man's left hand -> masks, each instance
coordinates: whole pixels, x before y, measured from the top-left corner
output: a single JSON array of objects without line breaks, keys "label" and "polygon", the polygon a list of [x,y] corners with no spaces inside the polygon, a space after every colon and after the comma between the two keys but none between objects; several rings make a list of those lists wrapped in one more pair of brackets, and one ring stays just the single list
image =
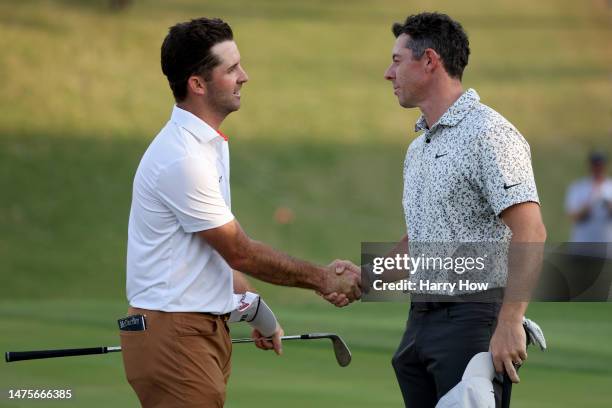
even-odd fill
[{"label": "man's left hand", "polygon": [[517,321],[499,321],[490,343],[490,347],[496,372],[501,373],[506,372],[513,383],[519,383],[520,381],[516,368],[520,367],[527,359],[526,342],[526,334],[521,321]]},{"label": "man's left hand", "polygon": [[276,330],[272,337],[270,338],[263,336],[257,329],[253,329],[251,336],[255,343],[256,347],[257,347],[263,350],[268,350],[273,349],[277,355],[282,355],[282,342],[281,337],[284,336],[284,332],[281,326],[279,324]]}]

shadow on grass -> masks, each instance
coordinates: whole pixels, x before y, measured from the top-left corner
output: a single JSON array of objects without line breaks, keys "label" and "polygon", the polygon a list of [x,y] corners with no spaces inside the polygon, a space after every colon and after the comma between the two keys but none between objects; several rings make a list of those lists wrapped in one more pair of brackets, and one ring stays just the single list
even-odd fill
[{"label": "shadow on grass", "polygon": [[[149,143],[149,139],[87,139],[78,136],[29,134],[0,137],[0,189],[3,193],[0,204],[0,255],[2,259],[0,295],[6,298],[29,296],[72,297],[89,291],[101,297],[122,298],[124,290],[126,241],[132,181],[140,159]],[[406,146],[378,143],[343,144],[334,142],[312,143],[258,139],[246,140],[231,139],[232,210],[249,235],[296,256],[326,264],[336,258],[359,259],[361,241],[394,241],[404,235],[405,229],[401,204],[403,159]],[[561,241],[565,238],[566,224],[562,204],[566,183],[579,175],[583,158],[581,152],[567,152],[547,146],[532,146],[535,172],[550,239]],[[279,208],[288,208],[295,216],[290,224],[278,224],[274,215]]]},{"label": "shadow on grass", "polygon": [[[11,278],[0,285],[3,298],[30,296],[71,297],[89,291],[101,297],[123,297],[124,285],[126,240],[132,181],[140,159],[148,144],[148,140],[105,139],[31,134],[0,139],[0,187],[3,192],[0,208],[0,249],[2,276]],[[232,144],[232,195],[233,211],[249,234],[295,255],[327,263],[337,257],[359,258],[360,240],[393,240],[401,236],[403,230],[400,200],[403,150],[391,145],[360,145],[289,143],[259,141],[242,141],[235,137]],[[277,224],[273,213],[280,207],[288,207],[296,216],[291,224]]]}]

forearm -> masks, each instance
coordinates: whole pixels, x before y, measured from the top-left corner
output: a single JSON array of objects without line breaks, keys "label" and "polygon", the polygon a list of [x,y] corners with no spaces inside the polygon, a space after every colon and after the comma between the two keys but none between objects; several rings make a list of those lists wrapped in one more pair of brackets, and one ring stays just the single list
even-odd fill
[{"label": "forearm", "polygon": [[246,277],[243,273],[235,270],[233,272],[233,283],[234,293],[241,294],[247,292],[251,292],[256,293],[254,288]]},{"label": "forearm", "polygon": [[[273,284],[288,286],[293,286],[317,290],[330,289],[325,286],[330,283],[340,286],[343,282],[335,282],[326,268],[295,259],[262,243],[252,240],[242,229],[238,221],[234,220],[219,227],[201,231],[197,233],[210,244],[226,261],[232,269],[239,271]],[[348,281],[343,289],[348,290]]]},{"label": "forearm", "polygon": [[527,309],[531,293],[537,284],[543,259],[544,243],[546,236],[544,228],[520,228],[513,232],[508,260],[508,275],[504,300],[499,315],[499,320],[507,322],[516,322],[521,321]]},{"label": "forearm", "polygon": [[[393,258],[397,255],[402,255],[409,254],[408,245],[408,237],[409,236],[405,235],[394,248],[387,256]],[[391,270],[383,274],[383,280],[389,282],[394,282],[405,278],[409,276],[409,271],[405,270]]]},{"label": "forearm", "polygon": [[[364,265],[362,271],[364,271],[365,280],[363,282],[366,288],[372,285],[375,280],[379,280],[383,282],[397,282],[398,280],[407,278],[410,273],[406,270],[400,270],[396,269],[386,270],[380,274],[374,273],[373,266],[371,265]],[[404,235],[400,241],[389,252],[384,255],[385,258],[395,258],[396,255],[401,255],[408,254],[408,235]]]},{"label": "forearm", "polygon": [[256,278],[273,284],[287,286],[299,287],[308,289],[321,290],[324,286],[324,280],[326,273],[326,269],[308,262],[299,260],[291,257],[263,243],[249,239],[249,241],[245,246],[242,256],[235,263],[234,268]]}]

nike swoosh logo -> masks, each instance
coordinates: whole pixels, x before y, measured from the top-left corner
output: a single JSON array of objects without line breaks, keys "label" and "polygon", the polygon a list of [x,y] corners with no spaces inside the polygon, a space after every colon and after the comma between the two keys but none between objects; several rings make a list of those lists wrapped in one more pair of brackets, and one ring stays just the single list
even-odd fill
[{"label": "nike swoosh logo", "polygon": [[519,185],[523,183],[521,182],[522,183],[518,183],[509,185],[508,184],[504,184],[504,186],[503,186],[505,190],[507,190],[511,188]]},{"label": "nike swoosh logo", "polygon": [[436,154],[435,157],[437,159],[442,157],[448,155],[448,153],[443,153],[445,154]]}]

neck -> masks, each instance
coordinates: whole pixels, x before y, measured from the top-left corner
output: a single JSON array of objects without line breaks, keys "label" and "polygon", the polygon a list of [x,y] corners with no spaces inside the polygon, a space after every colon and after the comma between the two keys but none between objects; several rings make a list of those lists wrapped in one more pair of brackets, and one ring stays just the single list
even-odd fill
[{"label": "neck", "polygon": [[434,81],[429,93],[422,103],[418,105],[425,118],[428,128],[431,128],[457,99],[462,95],[463,91],[461,82],[457,79],[450,78],[446,77],[438,81]]},{"label": "neck", "polygon": [[193,114],[205,122],[214,129],[217,130],[220,128],[221,124],[227,115],[218,112],[211,109],[207,105],[189,100],[186,100],[175,104],[180,108],[189,112]]}]

